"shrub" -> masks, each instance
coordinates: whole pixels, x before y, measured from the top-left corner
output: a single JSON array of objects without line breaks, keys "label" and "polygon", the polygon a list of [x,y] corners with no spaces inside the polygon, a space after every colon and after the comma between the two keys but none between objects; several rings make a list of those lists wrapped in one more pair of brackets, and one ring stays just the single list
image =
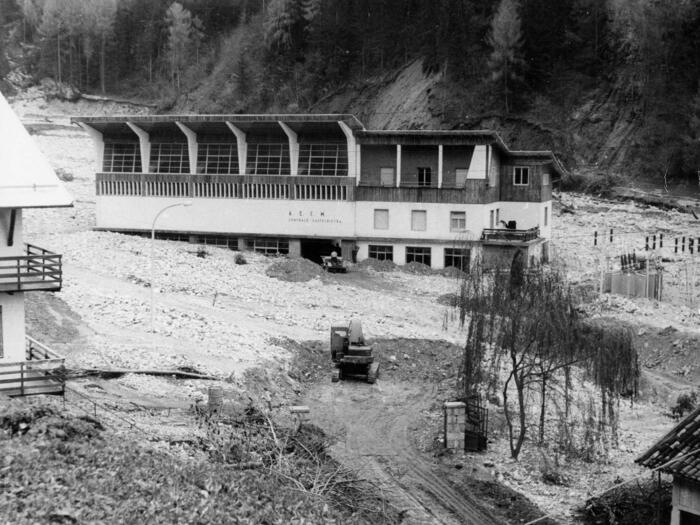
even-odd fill
[{"label": "shrub", "polygon": [[589,525],[638,525],[644,523],[669,523],[671,507],[671,483],[667,481],[659,483],[653,480],[619,487],[601,496],[589,499],[578,511],[582,523]]},{"label": "shrub", "polygon": [[234,260],[235,264],[239,265],[243,265],[247,264],[247,261],[245,257],[242,253],[237,253],[235,256]]},{"label": "shrub", "polygon": [[674,406],[671,407],[671,416],[675,419],[681,419],[688,413],[692,412],[698,405],[698,393],[694,391],[690,393],[683,393],[679,395]]}]

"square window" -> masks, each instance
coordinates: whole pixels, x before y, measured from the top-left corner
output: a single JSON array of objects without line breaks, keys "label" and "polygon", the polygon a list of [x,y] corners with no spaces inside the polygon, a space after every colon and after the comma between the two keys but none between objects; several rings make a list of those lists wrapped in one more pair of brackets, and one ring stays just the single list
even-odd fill
[{"label": "square window", "polygon": [[466,230],[466,212],[454,211],[450,213],[450,231],[462,231]]},{"label": "square window", "polygon": [[427,223],[427,212],[423,210],[413,210],[411,213],[411,230],[416,231],[426,231]]},{"label": "square window", "polygon": [[368,250],[368,254],[369,258],[380,260],[384,260],[393,261],[393,246],[389,245],[369,245]]},{"label": "square window", "polygon": [[394,186],[394,175],[395,171],[393,167],[385,167],[380,169],[380,184],[383,186]]},{"label": "square window", "polygon": [[431,248],[427,247],[406,247],[406,263],[416,262],[430,266],[431,264]]},{"label": "square window", "polygon": [[529,185],[529,167],[515,167],[514,170],[513,185]]},{"label": "square window", "polygon": [[545,227],[548,226],[548,217],[549,213],[548,206],[545,206],[544,209],[544,225]]},{"label": "square window", "polygon": [[456,182],[455,180],[456,187],[461,188],[465,187],[468,176],[468,168],[458,168],[455,170],[455,174]]},{"label": "square window", "polygon": [[419,166],[418,171],[418,187],[427,187],[431,186],[431,168],[427,167],[420,168]]},{"label": "square window", "polygon": [[389,210],[385,209],[374,209],[374,229],[378,229],[385,230],[389,228]]},{"label": "square window", "polygon": [[445,248],[444,255],[444,264],[445,268],[454,267],[459,269],[465,272],[469,272],[470,254],[470,250],[468,249]]}]

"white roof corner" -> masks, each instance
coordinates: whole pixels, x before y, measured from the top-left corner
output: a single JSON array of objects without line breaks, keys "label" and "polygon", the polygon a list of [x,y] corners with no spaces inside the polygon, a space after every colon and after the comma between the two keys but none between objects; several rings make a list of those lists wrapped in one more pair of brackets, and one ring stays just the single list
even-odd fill
[{"label": "white roof corner", "polygon": [[18,208],[63,207],[72,206],[73,200],[42,153],[2,94],[0,94],[0,208]]}]

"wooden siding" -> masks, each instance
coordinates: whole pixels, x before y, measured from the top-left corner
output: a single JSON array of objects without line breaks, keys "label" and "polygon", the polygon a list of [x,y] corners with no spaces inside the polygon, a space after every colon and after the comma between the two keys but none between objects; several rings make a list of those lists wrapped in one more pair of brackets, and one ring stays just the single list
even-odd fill
[{"label": "wooden siding", "polygon": [[[542,186],[543,165],[524,162],[515,164],[506,164],[502,165],[500,175],[500,200],[504,201],[519,202],[544,202],[552,199],[552,188],[551,183],[546,186]],[[529,180],[529,184],[521,186],[513,184],[514,170],[515,167],[530,167]]]},{"label": "wooden siding", "polygon": [[486,180],[467,180],[465,188],[408,187],[403,186],[398,188],[392,187],[370,186],[360,185],[356,190],[356,201],[402,202],[433,203],[466,204],[485,204],[497,201],[497,188],[489,188]]}]

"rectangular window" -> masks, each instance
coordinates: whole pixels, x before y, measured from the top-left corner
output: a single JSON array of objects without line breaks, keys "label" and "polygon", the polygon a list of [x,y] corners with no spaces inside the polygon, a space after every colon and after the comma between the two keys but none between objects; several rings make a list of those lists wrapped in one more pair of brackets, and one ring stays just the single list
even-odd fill
[{"label": "rectangular window", "polygon": [[249,143],[247,146],[247,160],[246,173],[257,175],[290,175],[290,166],[289,143]]},{"label": "rectangular window", "polygon": [[348,172],[347,144],[343,143],[330,143],[303,143],[299,145],[299,175],[320,176],[347,176]]},{"label": "rectangular window", "polygon": [[368,254],[369,258],[380,260],[384,260],[393,261],[393,246],[389,245],[369,245],[369,250]]},{"label": "rectangular window", "polygon": [[496,225],[500,224],[500,210],[498,207],[495,211],[495,223]]},{"label": "rectangular window", "polygon": [[496,228],[495,227],[495,219],[494,210],[490,210],[490,214],[489,227],[492,229]]},{"label": "rectangular window", "polygon": [[389,228],[389,210],[385,209],[374,209],[374,229],[378,229],[385,230]]},{"label": "rectangular window", "polygon": [[418,168],[418,187],[427,187],[431,186],[431,168],[427,167]]},{"label": "rectangular window", "polygon": [[247,239],[246,242],[248,249],[267,255],[288,254],[289,252],[289,241],[284,239],[264,238],[256,238],[252,239]]},{"label": "rectangular window", "polygon": [[394,177],[395,169],[392,167],[385,167],[380,169],[380,182],[382,186],[393,186],[395,182]]},{"label": "rectangular window", "polygon": [[545,186],[549,186],[551,183],[551,176],[549,172],[544,172],[542,175],[542,185]]},{"label": "rectangular window", "polygon": [[169,142],[157,143],[151,143],[150,162],[149,171],[153,173],[171,173],[186,174],[190,172],[189,161],[188,148],[186,143]]},{"label": "rectangular window", "polygon": [[450,213],[450,231],[462,231],[466,230],[466,212],[454,211]]},{"label": "rectangular window", "polygon": [[529,167],[515,167],[514,170],[513,185],[529,185]]},{"label": "rectangular window", "polygon": [[136,173],[140,173],[142,169],[139,143],[135,142],[128,143],[116,142],[105,142],[104,146],[103,167],[103,172]]},{"label": "rectangular window", "polygon": [[468,168],[458,168],[455,170],[456,182],[456,187],[461,188],[465,187],[468,176]]},{"label": "rectangular window", "polygon": [[544,225],[545,227],[548,226],[548,214],[549,216],[548,210],[548,206],[545,206],[544,209]]},{"label": "rectangular window", "polygon": [[221,143],[198,143],[197,166],[196,172],[206,174],[238,174],[239,170],[237,144],[221,142]]},{"label": "rectangular window", "polygon": [[411,213],[411,230],[416,231],[426,231],[427,223],[427,212],[423,210],[413,210]]},{"label": "rectangular window", "polygon": [[415,262],[421,263],[430,266],[431,264],[431,248],[427,247],[406,247],[406,263]]},{"label": "rectangular window", "polygon": [[454,267],[459,269],[465,272],[469,272],[470,254],[470,250],[468,249],[445,248],[444,264],[445,268]]}]

